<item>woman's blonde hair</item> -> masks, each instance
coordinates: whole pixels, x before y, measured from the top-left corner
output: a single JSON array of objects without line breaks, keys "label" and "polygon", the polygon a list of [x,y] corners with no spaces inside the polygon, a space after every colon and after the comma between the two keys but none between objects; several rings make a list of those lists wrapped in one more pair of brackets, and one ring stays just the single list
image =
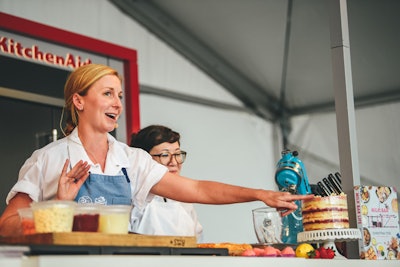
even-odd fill
[{"label": "woman's blonde hair", "polygon": [[77,68],[68,77],[64,87],[64,96],[65,104],[64,108],[66,113],[66,125],[64,129],[64,134],[69,135],[72,131],[78,124],[79,120],[79,115],[77,110],[73,102],[73,95],[77,93],[82,96],[85,96],[92,85],[101,78],[107,75],[114,75],[118,77],[122,83],[122,78],[115,69],[105,65],[97,64],[88,64]]}]

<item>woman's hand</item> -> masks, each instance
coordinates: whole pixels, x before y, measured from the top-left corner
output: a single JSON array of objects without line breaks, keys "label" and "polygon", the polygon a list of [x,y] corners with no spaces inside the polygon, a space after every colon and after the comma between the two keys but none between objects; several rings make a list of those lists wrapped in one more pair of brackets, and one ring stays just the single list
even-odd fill
[{"label": "woman's hand", "polygon": [[68,158],[64,164],[62,172],[58,183],[58,187],[57,194],[56,198],[60,200],[74,200],[77,195],[80,188],[84,182],[85,182],[89,175],[89,171],[90,167],[87,162],[79,161],[68,173],[67,170],[69,164],[69,160]]},{"label": "woman's hand", "polygon": [[309,199],[314,197],[314,195],[295,195],[288,192],[272,191],[267,191],[267,195],[264,191],[260,199],[261,200],[266,204],[269,206],[274,207],[279,211],[280,211],[282,216],[285,216],[291,213],[297,209],[297,206],[295,202],[296,200],[300,200]]}]

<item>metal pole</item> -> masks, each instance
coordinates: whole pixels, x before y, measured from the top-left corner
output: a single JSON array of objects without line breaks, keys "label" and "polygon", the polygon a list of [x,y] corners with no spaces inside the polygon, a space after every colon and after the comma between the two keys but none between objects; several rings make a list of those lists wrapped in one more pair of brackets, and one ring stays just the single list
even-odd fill
[{"label": "metal pole", "polygon": [[[348,200],[350,227],[357,228],[356,214],[353,187],[360,184],[360,180],[358,156],[357,140],[355,122],[355,116],[351,64],[349,34],[348,28],[347,5],[347,0],[330,0],[330,24],[333,79],[338,140],[339,156],[340,168],[342,176],[342,182],[344,191],[347,195]],[[358,241],[347,243],[347,258],[359,258],[359,254]]]}]

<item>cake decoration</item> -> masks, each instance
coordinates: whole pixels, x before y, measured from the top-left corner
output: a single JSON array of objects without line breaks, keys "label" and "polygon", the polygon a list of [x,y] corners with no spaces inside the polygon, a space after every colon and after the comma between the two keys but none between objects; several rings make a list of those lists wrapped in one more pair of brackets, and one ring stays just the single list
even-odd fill
[{"label": "cake decoration", "polygon": [[316,196],[312,199],[308,200],[304,200],[302,203],[302,207],[303,223],[304,231],[322,230],[329,229],[336,229],[349,228],[348,206],[347,201],[347,197],[344,193],[339,195],[333,195],[324,197]]}]

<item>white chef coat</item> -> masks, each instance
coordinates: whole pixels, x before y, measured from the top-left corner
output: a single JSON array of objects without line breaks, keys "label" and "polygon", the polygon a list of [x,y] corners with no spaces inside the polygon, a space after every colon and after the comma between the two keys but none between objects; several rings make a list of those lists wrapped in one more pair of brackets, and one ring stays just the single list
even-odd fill
[{"label": "white chef coat", "polygon": [[132,223],[132,231],[140,234],[157,235],[180,236],[196,236],[198,242],[202,240],[202,235],[203,229],[197,218],[197,214],[192,203],[184,203],[164,198],[156,195],[145,207],[143,210],[136,207],[133,208],[131,221]]},{"label": "white chef coat", "polygon": [[108,139],[109,147],[104,174],[99,164],[94,164],[86,153],[78,136],[77,128],[75,128],[72,133],[68,136],[51,143],[40,149],[34,151],[30,158],[27,159],[20,170],[18,181],[11,189],[6,199],[7,204],[12,197],[19,192],[28,194],[32,200],[37,201],[49,200],[54,198],[57,192],[58,182],[62,169],[66,159],[70,158],[70,168],[76,164],[79,160],[87,161],[91,166],[89,172],[110,175],[123,175],[121,169],[126,168],[127,173],[131,181],[132,203],[139,208],[143,208],[152,198],[154,195],[149,192],[153,185],[157,183],[168,170],[166,167],[154,161],[148,153],[143,150],[137,148],[133,148],[123,143],[116,140],[112,135],[108,134]]}]

